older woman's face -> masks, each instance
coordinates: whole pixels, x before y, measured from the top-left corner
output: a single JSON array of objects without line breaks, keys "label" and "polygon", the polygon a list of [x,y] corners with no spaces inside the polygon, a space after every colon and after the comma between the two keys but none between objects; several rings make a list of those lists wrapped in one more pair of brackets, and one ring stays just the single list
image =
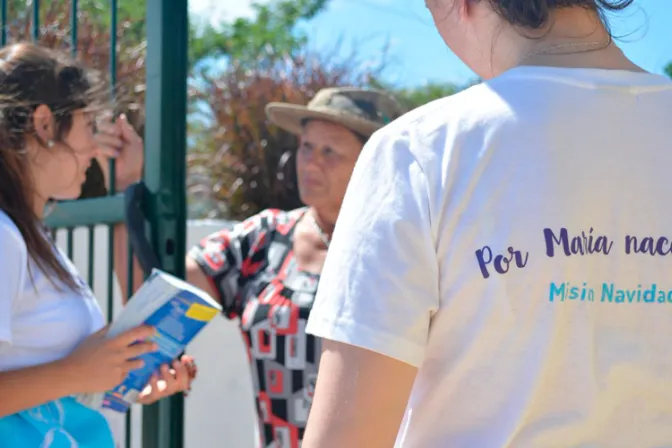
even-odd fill
[{"label": "older woman's face", "polygon": [[356,135],[343,126],[326,121],[314,120],[307,123],[304,127],[297,154],[297,171],[299,191],[303,204],[335,212],[339,210],[355,164],[363,145]]}]

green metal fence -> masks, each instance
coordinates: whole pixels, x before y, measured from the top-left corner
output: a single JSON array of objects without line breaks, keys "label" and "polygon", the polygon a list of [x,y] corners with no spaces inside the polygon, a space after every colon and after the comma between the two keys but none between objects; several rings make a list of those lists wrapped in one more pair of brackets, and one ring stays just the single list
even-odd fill
[{"label": "green metal fence", "polygon": [[[147,218],[146,234],[163,270],[184,278],[186,223],[185,176],[187,47],[188,37],[187,0],[146,0],[145,26],[147,43],[145,109],[146,117],[145,136],[145,170],[144,181],[148,193],[141,207]],[[72,259],[74,252],[75,230],[87,232],[88,252],[88,263],[85,275],[98,297],[102,298],[94,281],[96,255],[94,251],[96,232],[107,226],[107,276],[105,296],[108,320],[114,316],[114,287],[115,281],[113,269],[114,226],[125,221],[125,197],[114,190],[115,166],[111,162],[107,196],[59,203],[48,217],[47,224],[55,235],[65,233],[65,250]],[[183,444],[183,403],[179,395],[142,409],[142,448],[181,448]],[[27,13],[29,8],[30,38],[39,42],[42,31],[40,24],[41,4],[39,0],[0,0],[1,27],[0,44],[8,44],[11,16],[13,12]],[[118,0],[106,0],[109,5],[110,35],[109,77],[113,90],[117,79],[117,34]],[[79,6],[77,0],[70,0],[70,36],[72,51],[77,52]],[[126,447],[131,445],[131,413],[126,416]],[[48,0],[42,4],[47,7],[53,2],[63,2],[68,0]],[[129,293],[132,288],[132,276],[129,271]]]}]

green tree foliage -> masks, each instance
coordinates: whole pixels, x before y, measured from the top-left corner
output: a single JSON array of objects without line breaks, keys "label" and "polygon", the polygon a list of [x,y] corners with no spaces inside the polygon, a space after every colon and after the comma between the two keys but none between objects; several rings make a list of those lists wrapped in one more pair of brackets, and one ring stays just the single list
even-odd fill
[{"label": "green tree foliage", "polygon": [[[239,117],[236,122],[241,129],[250,130],[250,122],[264,122],[262,100],[255,109],[254,104],[235,101],[235,96],[242,92],[251,93],[259,84],[260,72],[246,72],[244,68],[259,68],[260,64],[265,64],[266,74],[270,73],[274,59],[301,52],[307,37],[296,30],[296,25],[315,16],[326,6],[328,0],[276,0],[269,3],[254,3],[255,18],[250,19],[240,18],[216,27],[208,24],[190,29],[190,62],[195,64],[202,60],[223,57],[234,61],[224,79],[239,81],[238,90],[231,90],[231,83],[215,97],[199,95],[199,90],[192,90],[191,111],[234,109]],[[142,132],[144,102],[145,22],[145,1],[119,0],[117,4],[117,85],[114,93],[120,109],[129,113],[138,130]],[[77,52],[80,59],[104,75],[109,74],[112,13],[109,0],[79,0],[77,19]],[[72,52],[72,14],[70,0],[52,0],[39,3],[40,44]],[[32,39],[33,0],[8,0],[8,14],[9,42]],[[206,124],[191,120],[189,140],[194,154],[220,149],[221,144],[214,136],[221,135],[221,113]],[[229,157],[216,167],[211,164],[193,164],[190,179],[199,179],[199,172],[207,172],[207,179],[221,190],[233,191],[233,186],[221,187],[229,177],[218,178],[217,174],[232,169],[240,171],[242,166]],[[83,197],[99,195],[104,191],[100,169],[95,164],[88,174]],[[254,159],[247,155],[242,162],[248,166],[248,172],[265,173],[269,171],[268,165],[278,161],[273,152],[267,160]],[[265,199],[256,194],[255,202],[266,204],[296,202],[296,193],[289,199],[281,192],[274,190]],[[192,79],[200,88],[200,92],[212,90],[213,82],[192,71]],[[233,142],[234,148],[250,146],[249,141],[242,137],[241,143]],[[254,185],[255,176],[242,176],[250,185]],[[227,206],[216,201],[211,207],[216,210]],[[256,206],[241,205],[242,210]],[[247,189],[254,190],[253,186],[245,185]]]},{"label": "green tree foliage", "polygon": [[[118,1],[117,28],[113,34],[111,28],[111,11],[109,1],[99,0],[79,0],[76,26],[77,44],[73,46],[73,29],[72,4],[70,0],[52,0],[39,2],[39,43],[50,48],[73,53],[89,68],[99,73],[102,78],[108,81],[110,99],[117,103],[119,111],[141,115],[144,104],[145,60],[146,43],[144,36],[144,2],[137,2],[133,0],[122,0]],[[34,0],[9,0],[8,5],[7,29],[8,43],[32,40],[33,26]],[[112,47],[111,42],[113,36],[116,40],[115,54],[116,58],[116,75],[114,86],[110,75]]]},{"label": "green tree foliage", "polygon": [[255,12],[252,18],[242,18],[215,28],[192,29],[191,53],[192,63],[218,57],[227,60],[224,69],[209,75],[200,70],[192,88],[192,118],[190,122],[189,193],[191,217],[200,217],[242,219],[267,207],[287,209],[299,206],[293,157],[297,142],[296,137],[275,127],[266,120],[264,109],[267,103],[278,100],[305,105],[320,88],[341,85],[371,85],[371,80],[377,78],[382,67],[369,67],[359,62],[356,53],[343,58],[339,45],[317,52],[308,50],[308,38],[298,30],[298,24],[314,17],[327,6],[329,0],[277,0],[253,4]]},{"label": "green tree foliage", "polygon": [[260,62],[267,62],[273,55],[280,57],[292,54],[302,48],[307,41],[307,36],[296,29],[299,22],[312,19],[327,6],[329,0],[277,0],[266,3],[253,2],[252,6],[254,13],[253,18],[239,18],[230,23],[224,23],[216,27],[208,25],[201,27],[192,27],[190,42],[190,59],[194,64],[206,58],[227,57],[236,61],[239,65],[253,67]]},{"label": "green tree foliage", "polygon": [[[296,137],[276,128],[265,120],[264,106],[269,102],[280,100],[304,105],[321,88],[339,85],[371,86],[392,90],[409,110],[434,99],[454,93],[458,88],[451,85],[431,84],[417,88],[397,90],[378,81],[385,66],[371,67],[359,62],[356,53],[344,56],[338,47],[309,52],[307,36],[300,31],[300,24],[316,16],[328,5],[329,0],[271,0],[253,4],[254,15],[213,26],[209,24],[197,24],[190,31],[190,61],[192,68],[209,66],[208,61],[225,60],[223,71],[192,70],[190,84],[189,155],[188,195],[192,217],[221,217],[241,219],[267,207],[292,208],[299,205],[295,179],[293,154],[297,144]],[[128,113],[141,133],[144,121],[145,1],[118,0],[117,31],[117,85],[114,93],[120,109]],[[88,65],[107,75],[110,62],[110,25],[112,18],[109,0],[79,0],[77,54]],[[71,0],[51,0],[40,2],[40,43],[71,52]],[[33,0],[8,0],[8,22],[10,41],[31,39]],[[104,191],[100,169],[94,164],[87,178],[84,196],[98,195]]]},{"label": "green tree foliage", "polygon": [[665,68],[664,70],[667,75],[671,78],[672,78],[672,62],[670,62]]},{"label": "green tree foliage", "polygon": [[274,64],[262,64],[252,69],[234,65],[214,77],[206,77],[199,87],[194,89],[193,94],[203,104],[194,120],[193,127],[198,130],[191,134],[197,136],[192,143],[188,163],[190,173],[188,190],[192,205],[192,217],[226,218],[240,220],[266,208],[273,207],[287,210],[300,206],[296,185],[294,154],[297,143],[296,137],[267,122],[264,109],[269,102],[278,101],[305,105],[321,88],[343,85],[367,86],[373,77],[378,75],[377,68],[355,63],[353,58],[346,58],[338,64],[332,56],[303,51]]},{"label": "green tree foliage", "polygon": [[370,86],[392,91],[409,110],[432,100],[454,93],[459,88],[449,84],[432,84],[414,89],[397,90],[392,86],[378,81],[386,67],[384,57],[379,67],[369,67],[361,61],[356,52],[344,56],[338,44],[332,49],[309,50],[307,37],[298,31],[298,23],[312,18],[327,6],[328,0],[277,0],[253,6],[257,14],[252,18],[238,19],[217,29],[210,27],[192,31],[191,54],[193,62],[206,60],[214,56],[224,57],[227,62],[224,69],[209,76],[206,71],[199,71],[198,81],[192,84],[192,119],[190,123],[189,194],[191,217],[242,219],[268,207],[290,209],[299,206],[294,167],[294,152],[297,145],[296,137],[275,127],[266,120],[264,108],[268,103],[276,100],[305,105],[320,88],[343,85]]}]

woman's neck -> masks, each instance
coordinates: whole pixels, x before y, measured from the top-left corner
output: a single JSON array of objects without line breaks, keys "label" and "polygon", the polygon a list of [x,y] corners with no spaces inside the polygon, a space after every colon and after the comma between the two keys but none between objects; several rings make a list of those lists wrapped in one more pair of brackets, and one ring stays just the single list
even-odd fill
[{"label": "woman's neck", "polygon": [[602,68],[638,70],[638,67],[631,63],[613,42],[611,36],[596,13],[580,8],[567,8],[555,11],[552,15],[549,28],[538,36],[528,36],[514,28],[507,29],[499,42],[500,47],[497,52],[500,56],[493,66],[495,72],[501,72],[522,65],[552,66],[574,68]]},{"label": "woman's neck", "polygon": [[312,214],[316,222],[320,228],[326,235],[330,237],[333,233],[338,213],[331,213],[327,211],[313,207],[310,207],[308,212]]},{"label": "woman's neck", "polygon": [[32,199],[33,209],[35,214],[40,220],[43,219],[46,206],[47,200],[40,195],[36,193],[34,194]]}]

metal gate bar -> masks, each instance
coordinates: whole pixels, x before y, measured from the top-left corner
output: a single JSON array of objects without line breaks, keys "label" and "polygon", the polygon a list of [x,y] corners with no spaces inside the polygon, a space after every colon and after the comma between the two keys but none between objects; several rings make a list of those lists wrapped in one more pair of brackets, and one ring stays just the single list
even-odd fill
[{"label": "metal gate bar", "polygon": [[7,4],[6,0],[2,0],[0,7],[0,14],[2,15],[1,20],[1,27],[0,44],[5,47],[7,40],[7,36],[8,32],[7,27]]},{"label": "metal gate bar", "polygon": [[[147,0],[146,7],[147,52],[146,67],[146,160],[144,177],[150,198],[147,216],[154,225],[150,234],[150,240],[163,270],[182,278],[185,274],[186,216],[186,143],[188,15],[187,0]],[[183,396],[178,394],[143,410],[143,448],[182,448],[184,435]]]},{"label": "metal gate bar", "polygon": [[[109,72],[112,101],[115,101],[115,94],[117,74],[117,59],[116,54],[117,44],[117,0],[110,0],[110,11],[111,15],[110,26],[110,49]],[[114,316],[112,312],[114,305],[113,289],[114,281],[114,228],[115,224],[110,223],[109,228],[108,239],[108,258],[107,299],[107,306],[110,311],[108,314],[108,322],[112,321]],[[108,195],[114,195],[116,191],[115,178],[116,180],[116,165],[114,159],[110,159],[109,174]],[[126,433],[130,432],[130,427],[126,427]]]}]

